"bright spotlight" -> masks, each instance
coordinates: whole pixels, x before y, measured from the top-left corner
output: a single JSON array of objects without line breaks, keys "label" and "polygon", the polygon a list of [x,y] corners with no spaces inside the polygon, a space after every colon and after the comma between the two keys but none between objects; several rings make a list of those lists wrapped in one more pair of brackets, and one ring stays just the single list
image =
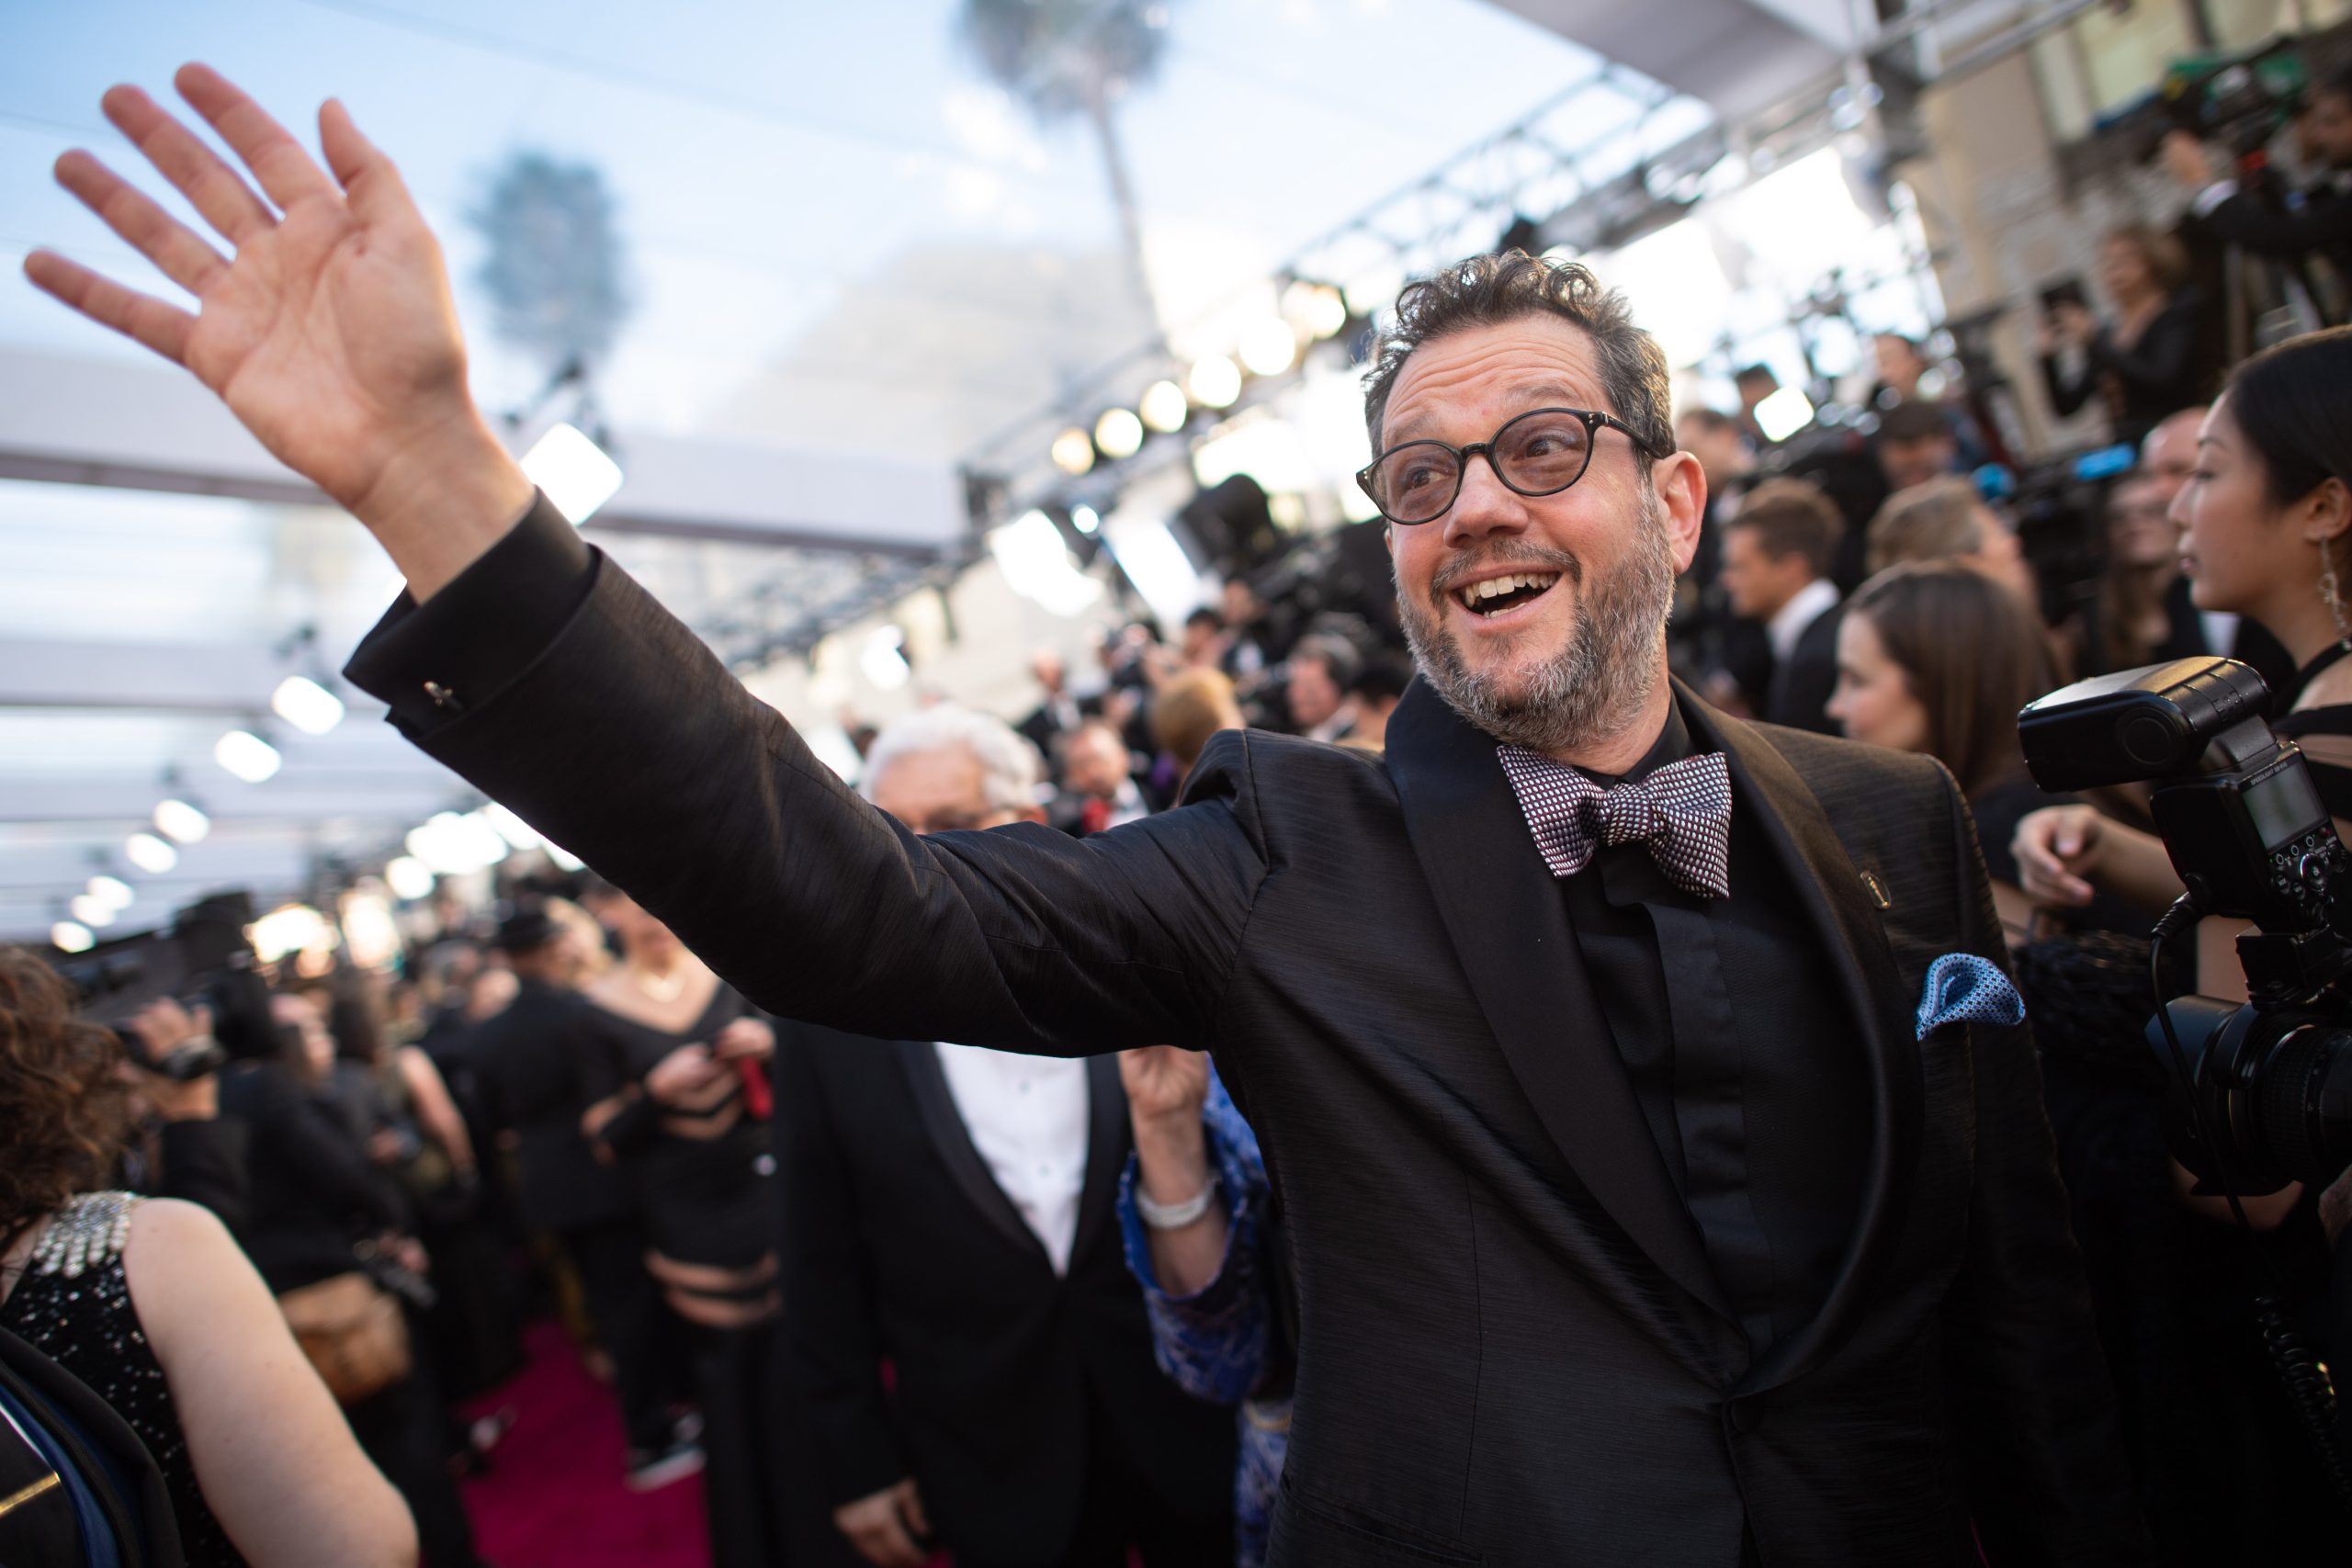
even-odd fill
[{"label": "bright spotlight", "polygon": [[525,472],[573,526],[581,525],[621,489],[624,474],[616,463],[590,437],[570,423],[558,423],[540,437],[520,462]]},{"label": "bright spotlight", "polygon": [[345,704],[329,690],[311,679],[299,674],[287,677],[273,694],[272,709],[300,731],[313,735],[323,735],[334,729],[345,715]]},{"label": "bright spotlight", "polygon": [[205,813],[187,802],[175,798],[168,798],[158,804],[153,814],[154,824],[163,834],[183,844],[198,842],[209,833],[210,823]]},{"label": "bright spotlight", "polygon": [[1168,434],[1181,430],[1189,416],[1189,403],[1182,388],[1172,380],[1162,379],[1155,382],[1146,389],[1139,400],[1138,409],[1142,423],[1154,432]]},{"label": "bright spotlight", "polygon": [[64,953],[76,953],[87,951],[95,944],[93,932],[83,925],[72,920],[60,920],[51,926],[50,935],[52,945]]},{"label": "bright spotlight", "polygon": [[1219,410],[1230,407],[1239,397],[1242,383],[1240,367],[1230,358],[1223,355],[1212,355],[1200,360],[1193,367],[1187,381],[1192,399],[1205,407]]},{"label": "bright spotlight", "polygon": [[1759,402],[1754,412],[1758,427],[1769,439],[1774,442],[1783,441],[1806,426],[1814,419],[1815,410],[1800,388],[1791,386],[1782,388]]},{"label": "bright spotlight", "polygon": [[1104,412],[1098,420],[1095,429],[1094,443],[1104,455],[1114,459],[1125,459],[1138,451],[1145,438],[1143,423],[1135,412],[1124,408],[1114,408]]},{"label": "bright spotlight", "polygon": [[511,809],[494,802],[481,807],[481,815],[512,848],[518,851],[528,851],[540,848],[545,841],[540,835]]},{"label": "bright spotlight", "polygon": [[134,902],[135,891],[125,882],[109,874],[100,874],[92,877],[87,884],[86,891],[88,896],[100,900],[118,912]]},{"label": "bright spotlight", "polygon": [[1297,348],[1296,335],[1290,324],[1278,317],[1271,317],[1252,324],[1242,333],[1238,346],[1241,361],[1252,373],[1261,376],[1278,375],[1289,369],[1295,361]]},{"label": "bright spotlight", "polygon": [[860,659],[860,667],[868,681],[882,690],[896,690],[904,686],[912,673],[903,652],[904,635],[896,626],[884,626],[876,629],[866,639]]},{"label": "bright spotlight", "polygon": [[125,841],[124,853],[135,867],[152,874],[162,874],[172,871],[178,863],[178,852],[164,840],[153,834],[142,832],[132,835]]},{"label": "bright spotlight", "polygon": [[1094,508],[1081,503],[1071,507],[1071,521],[1080,534],[1091,536],[1097,533],[1101,526],[1101,517]]},{"label": "bright spotlight", "polygon": [[1062,471],[1073,477],[1085,475],[1093,467],[1095,457],[1093,444],[1085,431],[1073,426],[1065,430],[1055,438],[1050,448],[1051,460]]},{"label": "bright spotlight", "polygon": [[113,922],[119,910],[104,899],[86,893],[74,897],[68,907],[75,920],[91,929],[102,929]]},{"label": "bright spotlight", "polygon": [[262,916],[249,930],[256,956],[266,963],[277,963],[296,953],[330,951],[340,942],[337,931],[316,908],[299,904],[288,904]]},{"label": "bright spotlight", "polygon": [[1292,282],[1283,291],[1282,306],[1284,318],[1313,339],[1319,341],[1337,335],[1346,322],[1348,313],[1346,302],[1336,287],[1302,279]]},{"label": "bright spotlight", "polygon": [[421,899],[431,896],[435,885],[435,874],[422,860],[411,855],[402,855],[387,862],[384,872],[386,884],[395,896],[405,900]]},{"label": "bright spotlight", "polygon": [[234,776],[249,784],[264,783],[278,771],[283,762],[279,752],[261,738],[246,730],[232,730],[223,735],[216,744],[214,754],[219,764]]}]

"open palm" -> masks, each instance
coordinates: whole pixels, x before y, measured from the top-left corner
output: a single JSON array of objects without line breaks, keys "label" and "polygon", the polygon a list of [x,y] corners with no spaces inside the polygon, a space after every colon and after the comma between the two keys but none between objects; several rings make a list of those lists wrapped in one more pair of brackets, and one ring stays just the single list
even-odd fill
[{"label": "open palm", "polygon": [[188,368],[279,459],[314,482],[380,534],[400,507],[446,499],[448,485],[420,482],[456,460],[503,501],[526,491],[473,408],[466,388],[464,350],[439,249],[391,164],[362,137],[338,102],[320,110],[321,141],[333,177],[252,99],[208,67],[187,65],[175,79],[184,97],[226,141],[251,173],[258,190],[137,87],[116,86],[102,100],[107,115],[232,248],[229,257],[85,152],[69,152],[57,162],[57,179],[199,305],[195,312],[121,286],[51,251],[35,251],[24,264],[30,280],[74,309]]}]

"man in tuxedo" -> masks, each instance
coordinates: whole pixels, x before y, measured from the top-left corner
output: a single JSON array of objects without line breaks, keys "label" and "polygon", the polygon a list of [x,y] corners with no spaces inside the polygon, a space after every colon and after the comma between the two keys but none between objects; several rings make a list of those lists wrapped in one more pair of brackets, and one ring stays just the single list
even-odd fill
[{"label": "man in tuxedo", "polygon": [[1774,659],[1763,716],[1767,721],[1827,734],[1838,732],[1825,712],[1836,683],[1839,594],[1829,576],[1844,533],[1843,519],[1821,490],[1804,479],[1775,479],[1755,488],[1724,530],[1722,577],[1732,611],[1762,626]]},{"label": "man in tuxedo", "polygon": [[269,206],[141,94],[117,89],[107,110],[237,250],[233,263],[84,153],[62,162],[64,182],[199,301],[195,316],[40,251],[28,271],[57,297],[191,367],[270,448],[368,525],[411,585],[349,667],[414,741],[627,888],[763,1009],[857,1034],[1080,1055],[1152,1043],[1211,1048],[1269,1163],[1298,1290],[1295,1423],[1269,1553],[1283,1564],[1963,1564],[2144,1562],[2040,1096],[1966,801],[1936,761],[1731,720],[1667,678],[1663,622],[1706,502],[1696,461],[1672,449],[1664,356],[1585,268],[1512,254],[1475,257],[1408,288],[1368,381],[1366,489],[1385,513],[1401,613],[1421,674],[1390,722],[1385,756],[1245,730],[1212,739],[1178,808],[1080,841],[1032,823],[920,837],[855,796],[688,631],[544,502],[471,405],[435,247],[391,165],[331,102],[320,122],[331,177],[229,83],[191,66],[180,87],[260,180]]},{"label": "man in tuxedo", "polygon": [[[1189,1399],[1158,1373],[1140,1292],[1124,1267],[1114,1199],[1131,1141],[1115,1056],[1057,1059],[924,1040],[879,1043],[805,1025],[788,1032],[778,1064],[785,1166],[785,1314],[812,1419],[822,1484],[842,1533],[873,1562],[920,1568],[937,1544],[971,1567],[1122,1568],[1134,1543],[1148,1565],[1230,1568],[1233,1431],[1226,1413]],[[867,762],[865,794],[913,834],[1039,820],[1035,754],[999,720],[944,706],[922,712],[885,729]]]}]

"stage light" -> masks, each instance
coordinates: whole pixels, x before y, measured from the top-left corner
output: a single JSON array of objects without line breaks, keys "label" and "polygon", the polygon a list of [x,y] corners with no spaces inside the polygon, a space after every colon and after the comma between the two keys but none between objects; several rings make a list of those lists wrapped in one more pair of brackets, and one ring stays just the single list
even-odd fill
[{"label": "stage light", "polygon": [[421,860],[410,854],[391,859],[385,866],[384,874],[387,886],[398,897],[407,900],[421,899],[431,896],[435,885],[435,873]]},{"label": "stage light", "polygon": [[50,938],[53,946],[65,953],[77,953],[87,951],[94,945],[95,938],[90,930],[74,920],[59,920],[51,927]]},{"label": "stage light", "polygon": [[1073,477],[1082,476],[1093,467],[1095,456],[1092,442],[1085,431],[1074,426],[1065,430],[1054,439],[1050,450],[1051,460],[1061,470]]},{"label": "stage light", "polygon": [[1093,536],[1101,527],[1101,517],[1094,508],[1081,503],[1073,506],[1070,510],[1072,524],[1081,535]]},{"label": "stage light", "polygon": [[460,875],[482,870],[505,859],[510,852],[506,842],[480,813],[463,815],[447,811],[435,814],[426,823],[406,834],[403,847],[430,871],[439,875]]},{"label": "stage light", "polygon": [[75,897],[69,902],[69,908],[75,920],[93,930],[102,929],[113,922],[119,911],[105,899],[85,893]]},{"label": "stage light", "polygon": [[1811,423],[1815,412],[1801,389],[1792,386],[1783,388],[1759,401],[1754,412],[1758,427],[1769,439],[1777,443],[1792,435]]},{"label": "stage light", "polygon": [[1293,281],[1283,291],[1282,303],[1284,318],[1317,342],[1334,336],[1343,328],[1348,317],[1347,304],[1338,288],[1329,285],[1301,279]]},{"label": "stage light", "polygon": [[1032,509],[1012,523],[990,531],[986,537],[991,555],[1009,587],[1054,614],[1067,617],[1080,615],[1102,598],[1104,584],[1076,568],[1061,533],[1044,512]]},{"label": "stage light", "polygon": [[304,905],[289,903],[256,919],[249,933],[257,957],[264,963],[277,963],[296,953],[329,951],[336,945],[340,938],[320,911]]},{"label": "stage light", "polygon": [[339,924],[353,964],[361,968],[376,968],[388,964],[399,955],[402,945],[401,932],[384,897],[372,889],[363,888],[345,892],[339,901]]},{"label": "stage light", "polygon": [[577,527],[616,493],[623,484],[623,473],[617,464],[591,437],[569,423],[558,423],[541,436],[521,461],[521,468],[568,521]]},{"label": "stage light", "polygon": [[1142,423],[1154,432],[1169,434],[1182,429],[1189,416],[1189,404],[1182,388],[1172,380],[1163,379],[1155,382],[1146,389],[1139,400],[1138,409]]},{"label": "stage light", "polygon": [[1295,361],[1297,348],[1296,335],[1289,323],[1278,317],[1271,317],[1253,323],[1242,333],[1238,347],[1242,363],[1253,373],[1260,376],[1278,375],[1289,369]]},{"label": "stage light", "polygon": [[215,743],[214,755],[220,765],[234,776],[249,784],[264,783],[278,772],[283,761],[279,752],[258,736],[241,729],[227,732]]},{"label": "stage light", "polygon": [[272,698],[272,710],[297,728],[310,735],[323,735],[334,729],[345,715],[345,705],[333,693],[317,682],[300,674],[288,676],[277,688]]},{"label": "stage light", "polygon": [[135,867],[152,874],[164,874],[175,869],[178,863],[178,852],[170,843],[153,834],[141,832],[132,835],[125,841],[124,853]]},{"label": "stage light", "polygon": [[168,798],[158,804],[153,814],[154,825],[164,835],[183,844],[198,842],[209,833],[210,823],[205,813],[187,801],[175,798]]},{"label": "stage light", "polygon": [[1242,383],[1240,367],[1230,358],[1223,355],[1211,355],[1195,363],[1187,379],[1192,399],[1204,407],[1218,410],[1228,408],[1239,398]]},{"label": "stage light", "polygon": [[911,674],[910,667],[902,651],[904,640],[903,633],[896,626],[884,626],[876,629],[866,639],[860,659],[861,670],[871,683],[884,690],[898,690],[906,684]]},{"label": "stage light", "polygon": [[1122,459],[1134,456],[1143,444],[1145,434],[1143,423],[1135,412],[1124,408],[1114,408],[1104,412],[1100,417],[1095,427],[1094,443],[1108,458]]},{"label": "stage light", "polygon": [[514,850],[528,851],[541,848],[545,841],[538,833],[509,808],[493,802],[481,808],[481,815]]},{"label": "stage light", "polygon": [[109,874],[100,874],[90,878],[86,887],[87,896],[99,900],[111,909],[118,911],[127,908],[135,900],[135,891],[125,882]]}]

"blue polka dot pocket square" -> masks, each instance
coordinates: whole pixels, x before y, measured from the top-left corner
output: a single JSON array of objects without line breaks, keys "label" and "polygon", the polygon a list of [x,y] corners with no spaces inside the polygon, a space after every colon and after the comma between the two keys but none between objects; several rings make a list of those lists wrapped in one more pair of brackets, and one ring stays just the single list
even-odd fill
[{"label": "blue polka dot pocket square", "polygon": [[1963,1021],[2013,1026],[2024,1021],[2025,1005],[2007,976],[1993,963],[1973,953],[1951,953],[1937,958],[1928,970],[1917,1014],[1917,1037],[1922,1040],[1943,1024]]}]

